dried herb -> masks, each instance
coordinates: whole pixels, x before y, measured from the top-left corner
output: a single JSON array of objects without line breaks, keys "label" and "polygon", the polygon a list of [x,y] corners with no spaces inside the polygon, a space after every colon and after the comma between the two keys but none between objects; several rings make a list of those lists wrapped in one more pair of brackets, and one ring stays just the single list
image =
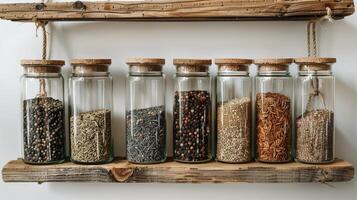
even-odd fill
[{"label": "dried herb", "polygon": [[278,93],[272,93],[258,93],[256,96],[256,114],[257,148],[257,160],[265,162],[285,162],[291,160],[291,104],[289,97]]},{"label": "dried herb", "polygon": [[330,162],[334,160],[334,113],[326,109],[318,109],[316,110],[308,111],[302,115],[297,118],[297,139],[296,143],[297,145],[296,154],[298,160],[303,162],[314,163],[319,163]]},{"label": "dried herb", "polygon": [[128,161],[136,163],[154,163],[161,162],[165,161],[166,157],[166,133],[165,110],[165,106],[159,106],[157,107],[153,107],[142,109],[138,109],[132,110],[127,112],[126,116],[127,138],[127,157]]},{"label": "dried herb", "polygon": [[112,152],[111,129],[111,112],[108,110],[97,110],[95,111],[85,112],[80,114],[76,116],[72,116],[70,120],[71,142],[71,158],[74,162],[87,163],[96,163],[107,162],[112,159]]},{"label": "dried herb", "polygon": [[43,164],[63,161],[65,158],[65,139],[64,116],[64,107],[62,102],[49,97],[40,97],[32,99],[26,100],[23,103],[23,123],[24,153],[24,161],[28,163],[37,164]]},{"label": "dried herb", "polygon": [[244,97],[234,99],[219,105],[217,109],[217,158],[219,161],[235,163],[242,162],[249,162],[251,159],[251,102],[250,98]]},{"label": "dried herb", "polygon": [[196,90],[192,91],[175,92],[174,115],[174,131],[173,129],[174,137],[174,158],[179,161],[186,162],[201,162],[210,160],[211,158],[209,150],[210,140],[210,103],[211,105],[210,94],[206,91],[201,91]]}]

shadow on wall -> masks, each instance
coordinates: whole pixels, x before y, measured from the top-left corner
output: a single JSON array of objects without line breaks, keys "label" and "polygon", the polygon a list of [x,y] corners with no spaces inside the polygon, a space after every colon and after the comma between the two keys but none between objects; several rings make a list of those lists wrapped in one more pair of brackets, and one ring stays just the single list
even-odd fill
[{"label": "shadow on wall", "polygon": [[[336,78],[336,102],[342,102],[338,104],[335,108],[336,118],[335,116],[336,123],[335,121],[336,127],[336,155],[339,157],[347,160],[356,166],[357,166],[357,158],[354,152],[357,152],[357,148],[354,141],[357,141],[357,137],[355,133],[357,129],[356,118],[355,113],[357,113],[357,108],[356,104],[357,100],[357,89],[355,84],[353,88],[349,82],[344,82],[343,80]],[[342,119],[348,119],[350,120],[341,120]],[[342,128],[344,131],[343,133]]]}]

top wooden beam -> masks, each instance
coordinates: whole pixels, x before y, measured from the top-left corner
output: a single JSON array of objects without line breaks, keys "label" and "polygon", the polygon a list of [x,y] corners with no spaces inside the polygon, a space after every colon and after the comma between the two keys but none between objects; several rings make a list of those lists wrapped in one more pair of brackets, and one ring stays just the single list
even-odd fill
[{"label": "top wooden beam", "polygon": [[48,20],[46,21],[225,21],[248,20],[305,20],[319,17],[326,14],[326,7],[331,7],[334,18],[339,19],[349,15],[353,14],[355,10],[353,0],[145,0],[143,1],[87,2],[75,1],[77,2],[37,3],[28,3],[0,4],[0,18],[8,20],[19,21]]}]

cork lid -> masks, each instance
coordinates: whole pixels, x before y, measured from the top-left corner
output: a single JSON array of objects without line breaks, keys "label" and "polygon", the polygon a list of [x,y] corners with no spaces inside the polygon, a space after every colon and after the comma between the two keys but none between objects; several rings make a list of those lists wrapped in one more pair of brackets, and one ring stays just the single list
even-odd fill
[{"label": "cork lid", "polygon": [[215,59],[215,64],[218,65],[218,71],[220,72],[239,71],[248,71],[248,65],[252,64],[253,60],[252,59],[248,59],[230,58],[218,58],[220,59]]},{"label": "cork lid", "polygon": [[209,71],[209,67],[212,63],[212,60],[208,59],[174,59],[173,62],[174,65],[176,65],[176,69],[177,73],[183,73],[202,72],[207,72]]},{"label": "cork lid", "polygon": [[323,71],[330,70],[331,68],[331,64],[336,63],[336,58],[331,58],[313,57],[306,57],[304,58],[296,58],[295,61],[296,64],[299,64],[299,70],[302,71]]},{"label": "cork lid", "polygon": [[65,61],[61,60],[39,60],[27,59],[23,59],[25,60],[21,60],[21,64],[24,68],[25,69],[25,73],[29,74],[32,73],[59,73],[61,72],[61,68],[65,63]]},{"label": "cork lid", "polygon": [[125,60],[128,65],[164,65],[165,63],[165,59],[161,58],[129,58]]},{"label": "cork lid", "polygon": [[331,64],[336,63],[337,59],[335,58],[329,58],[325,57],[327,58],[319,57],[305,57],[303,58],[296,58],[294,59],[295,63],[300,64]]},{"label": "cork lid", "polygon": [[175,58],[173,61],[173,64],[176,65],[185,65],[192,66],[201,65],[205,65],[207,66],[212,64],[212,60],[210,59],[179,59]]},{"label": "cork lid", "polygon": [[109,69],[109,65],[111,64],[111,59],[73,59],[69,62],[71,62],[72,68],[72,73],[79,74],[87,74],[99,72],[108,72]]},{"label": "cork lid", "polygon": [[153,72],[160,72],[162,71],[162,67],[165,63],[165,59],[161,58],[130,58],[126,60],[126,62],[129,66],[129,71],[132,72],[138,73]]},{"label": "cork lid", "polygon": [[256,59],[254,60],[254,64],[258,65],[258,70],[261,71],[288,71],[288,70],[289,65],[293,62],[293,59],[291,58],[274,58],[272,59]]}]

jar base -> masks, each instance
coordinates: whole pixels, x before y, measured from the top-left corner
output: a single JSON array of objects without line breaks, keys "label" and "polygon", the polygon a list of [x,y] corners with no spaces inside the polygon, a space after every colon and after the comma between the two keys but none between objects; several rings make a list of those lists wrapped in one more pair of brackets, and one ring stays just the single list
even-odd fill
[{"label": "jar base", "polygon": [[22,159],[24,163],[31,165],[47,165],[60,164],[65,162],[67,160],[65,159],[56,161],[42,162],[44,163],[32,162],[27,161],[24,159]]},{"label": "jar base", "polygon": [[249,163],[253,161],[254,160],[241,161],[235,162],[231,161],[227,161],[216,159],[217,162],[219,162],[227,164],[240,164]]},{"label": "jar base", "polygon": [[265,163],[270,164],[278,164],[289,163],[293,161],[292,159],[283,161],[269,161],[256,159],[257,162]]},{"label": "jar base", "polygon": [[336,160],[337,159],[330,160],[332,161],[328,161],[316,162],[306,161],[296,158],[295,161],[298,162],[306,164],[316,164],[314,165],[323,164],[321,165],[326,164],[330,164],[335,162]]},{"label": "jar base", "polygon": [[157,164],[166,162],[167,159],[165,158],[164,160],[149,162],[137,162],[129,160],[127,161],[132,164],[144,165],[148,164],[146,165]]},{"label": "jar base", "polygon": [[189,164],[193,164],[198,163],[196,164],[202,163],[206,163],[211,161],[212,159],[212,158],[204,160],[200,161],[202,160],[198,161],[188,161],[176,159],[174,157],[174,161],[176,162]]},{"label": "jar base", "polygon": [[111,162],[115,159],[113,157],[107,160],[105,160],[94,162],[86,162],[78,161],[71,159],[71,162],[75,164],[84,165],[93,165],[106,164]]}]

